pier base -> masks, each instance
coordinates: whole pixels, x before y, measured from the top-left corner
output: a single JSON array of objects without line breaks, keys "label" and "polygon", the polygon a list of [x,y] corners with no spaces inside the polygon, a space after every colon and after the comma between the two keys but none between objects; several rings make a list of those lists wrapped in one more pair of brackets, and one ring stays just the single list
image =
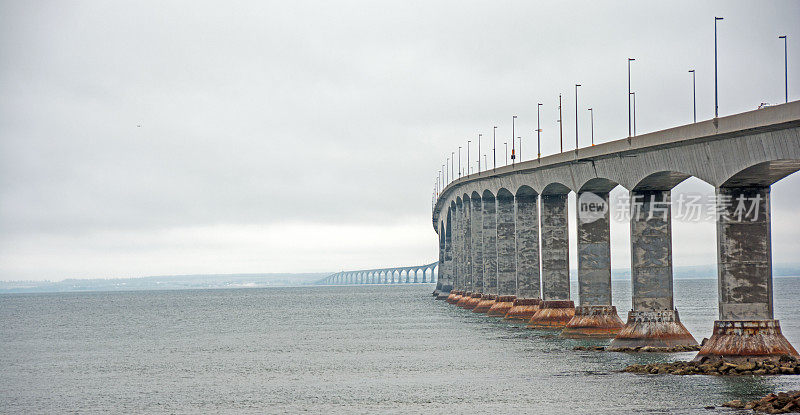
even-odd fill
[{"label": "pier base", "polygon": [[439,291],[439,292],[436,298],[438,300],[445,300],[449,297],[450,293],[452,290],[452,286],[443,286]]},{"label": "pier base", "polygon": [[480,293],[473,293],[464,305],[463,308],[465,309],[472,310],[478,305],[481,300],[482,296]]},{"label": "pier base", "polygon": [[463,292],[462,296],[456,304],[456,306],[461,307],[463,308],[468,301],[472,298],[472,293],[470,292]]},{"label": "pier base", "polygon": [[498,296],[495,302],[487,312],[487,316],[491,316],[504,317],[513,305],[513,302],[516,296]]},{"label": "pier base", "polygon": [[579,306],[575,308],[575,313],[573,317],[566,325],[560,335],[561,337],[572,338],[613,338],[621,331],[624,325],[619,317],[615,306],[599,305],[591,305],[589,306]]},{"label": "pier base", "polygon": [[480,301],[472,311],[476,313],[486,313],[494,305],[496,296],[491,294],[483,294]]},{"label": "pier base", "polygon": [[719,320],[715,322],[712,336],[703,346],[693,361],[710,362],[722,360],[728,362],[763,361],[768,360],[779,363],[781,357],[786,356],[798,357],[798,353],[782,334],[778,320],[763,320],[741,321]]},{"label": "pier base", "polygon": [[457,290],[452,290],[454,291],[451,291],[446,300],[448,303],[452,304],[456,304],[461,297],[461,291]]},{"label": "pier base", "polygon": [[667,348],[677,346],[697,346],[697,342],[681,322],[677,310],[643,311],[630,310],[628,316],[627,323],[613,340],[608,350],[612,351],[647,346],[661,348]]},{"label": "pier base", "polygon": [[529,320],[537,311],[541,302],[541,299],[522,299],[518,298],[513,301],[511,309],[506,313],[505,318],[510,319]]},{"label": "pier base", "polygon": [[571,320],[575,313],[574,302],[570,300],[550,300],[546,301],[542,301],[539,308],[529,321],[527,327],[533,329],[552,329],[561,330]]}]

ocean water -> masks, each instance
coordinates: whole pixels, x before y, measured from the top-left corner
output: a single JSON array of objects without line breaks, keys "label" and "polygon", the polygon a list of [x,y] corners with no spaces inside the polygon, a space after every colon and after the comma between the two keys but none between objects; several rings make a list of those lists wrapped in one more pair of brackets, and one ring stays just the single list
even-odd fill
[{"label": "ocean water", "polygon": [[[656,413],[683,414],[740,413],[722,408],[702,409],[732,399],[752,399],[774,391],[800,389],[800,376],[732,377],[637,375],[620,372],[627,364],[692,358],[694,353],[638,355],[634,354],[572,351],[573,346],[593,343],[561,339],[550,332],[526,330],[522,325],[480,315],[431,299],[432,285],[409,285],[74,293],[1,295],[0,300],[0,412],[5,413],[413,413],[480,413],[495,412],[595,414]],[[676,302],[683,322],[698,340],[709,336],[716,314],[716,281],[710,280],[675,280]],[[788,340],[800,346],[800,278],[775,278],[775,310]],[[630,305],[630,282],[614,281],[614,298],[623,319]]]}]

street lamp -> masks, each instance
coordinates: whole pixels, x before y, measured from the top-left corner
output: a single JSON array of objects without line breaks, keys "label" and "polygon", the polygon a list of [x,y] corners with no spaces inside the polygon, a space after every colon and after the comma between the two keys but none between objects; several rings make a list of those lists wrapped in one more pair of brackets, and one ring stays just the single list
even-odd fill
[{"label": "street lamp", "polygon": [[468,140],[467,143],[467,160],[466,162],[467,170],[466,174],[469,175],[470,166],[469,163],[470,162],[469,157],[469,152],[471,141],[472,140]]},{"label": "street lamp", "polygon": [[494,126],[493,129],[493,170],[496,170],[496,130],[497,126]]},{"label": "street lamp", "polygon": [[559,94],[559,104],[558,108],[559,112],[559,117],[558,121],[559,125],[559,130],[560,148],[560,152],[563,152],[563,126],[562,117],[561,94]]},{"label": "street lamp", "polygon": [[[521,157],[522,149],[522,137],[520,136],[516,138],[519,140],[520,144],[520,148],[519,157],[521,163],[522,161],[522,155]],[[513,148],[512,150],[512,157],[513,155]]]},{"label": "street lamp", "polygon": [[575,88],[575,115],[576,143],[576,150],[577,152],[579,146],[578,135],[578,89],[581,85],[576,83]]},{"label": "street lamp", "polygon": [[636,136],[636,114],[635,95],[636,97],[635,92],[631,92],[631,94],[633,97],[633,136]]},{"label": "street lamp", "polygon": [[451,152],[451,159],[450,157],[451,165],[451,174],[452,180],[455,180],[454,168],[455,166],[455,152]]},{"label": "street lamp", "polygon": [[507,165],[508,161],[508,153],[507,142],[504,142],[505,148],[505,165]]},{"label": "street lamp", "polygon": [[458,146],[458,157],[459,177],[460,178],[462,174],[461,169],[461,151],[462,147],[460,146]]},{"label": "street lamp", "polygon": [[593,133],[593,108],[588,108],[589,113],[590,111],[591,129],[591,145],[594,146]]},{"label": "street lamp", "polygon": [[787,43],[787,35],[783,35],[778,37],[779,39],[783,39],[784,41],[785,57],[785,102],[788,103],[788,64]]},{"label": "street lamp", "polygon": [[696,123],[696,89],[695,70],[693,69],[688,71],[688,72],[692,74],[693,84],[693,111],[694,123]]},{"label": "street lamp", "polygon": [[478,136],[478,161],[477,172],[479,175],[480,171],[480,156],[481,148],[480,141],[482,134],[479,133]]},{"label": "street lamp", "polygon": [[449,169],[447,169],[448,165],[450,164],[449,162],[449,158],[446,158],[446,164],[442,166],[445,171],[446,184],[450,182],[449,177]]},{"label": "street lamp", "polygon": [[628,58],[628,97],[629,129],[629,137],[631,137],[631,96],[630,98],[631,92],[630,69],[630,63],[636,59],[634,58]]},{"label": "street lamp", "polygon": [[514,138],[515,134],[515,121],[517,117],[518,116],[514,115],[512,117],[512,150],[511,154],[512,164],[514,164],[515,160],[515,142]]},{"label": "street lamp", "polygon": [[537,158],[541,159],[541,142],[540,135],[541,131],[540,122],[540,108],[542,105],[541,103],[537,103]]},{"label": "street lamp", "polygon": [[717,50],[717,21],[724,19],[721,17],[715,17],[714,24],[714,41],[715,75],[715,118],[718,118],[718,86],[717,65],[718,67],[717,60],[718,62],[717,55],[718,55]]}]

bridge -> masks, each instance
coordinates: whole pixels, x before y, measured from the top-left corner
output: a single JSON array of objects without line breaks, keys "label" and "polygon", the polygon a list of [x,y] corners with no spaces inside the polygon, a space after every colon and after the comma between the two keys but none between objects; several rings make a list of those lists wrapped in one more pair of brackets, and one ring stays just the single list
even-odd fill
[{"label": "bridge", "polygon": [[[431,221],[439,239],[439,277],[434,295],[477,313],[526,321],[530,328],[561,330],[561,336],[612,338],[610,351],[647,346],[658,348],[698,345],[682,323],[674,305],[671,221],[672,212],[671,189],[691,176],[715,186],[719,319],[714,324],[712,337],[701,347],[695,361],[765,359],[778,360],[780,356],[798,354],[781,333],[779,321],[774,319],[771,247],[770,185],[800,169],[800,100],[789,103],[623,139],[472,174],[450,182],[436,198]],[[624,324],[611,301],[611,281],[609,192],[619,185],[629,191],[632,305]],[[578,305],[570,294],[567,195],[575,191],[577,204]]]},{"label": "bridge", "polygon": [[435,282],[438,271],[439,262],[435,262],[426,265],[403,267],[338,272],[331,275],[316,282],[316,284],[326,285],[365,284],[400,284],[431,283]]}]

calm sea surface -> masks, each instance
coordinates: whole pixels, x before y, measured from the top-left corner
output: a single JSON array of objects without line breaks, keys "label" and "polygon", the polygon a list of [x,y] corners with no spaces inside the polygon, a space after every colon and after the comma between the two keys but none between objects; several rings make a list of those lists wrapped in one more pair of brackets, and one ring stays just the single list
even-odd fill
[{"label": "calm sea surface", "polygon": [[[278,412],[415,413],[518,412],[595,414],[602,413],[738,413],[725,409],[704,410],[705,405],[718,405],[730,399],[755,398],[776,390],[800,389],[800,376],[731,378],[699,376],[637,375],[618,372],[628,364],[693,357],[693,353],[646,355],[572,351],[573,346],[590,343],[560,339],[551,333],[527,330],[516,324],[472,313],[431,298],[432,285],[75,293],[0,295],[0,413],[107,412],[148,413],[271,413]],[[710,280],[676,280],[676,303],[684,323],[698,340],[709,336],[716,314],[716,281]],[[775,278],[775,309],[785,335],[797,347],[800,343],[800,278]],[[614,282],[614,297],[623,320],[630,303],[629,282]]]}]

